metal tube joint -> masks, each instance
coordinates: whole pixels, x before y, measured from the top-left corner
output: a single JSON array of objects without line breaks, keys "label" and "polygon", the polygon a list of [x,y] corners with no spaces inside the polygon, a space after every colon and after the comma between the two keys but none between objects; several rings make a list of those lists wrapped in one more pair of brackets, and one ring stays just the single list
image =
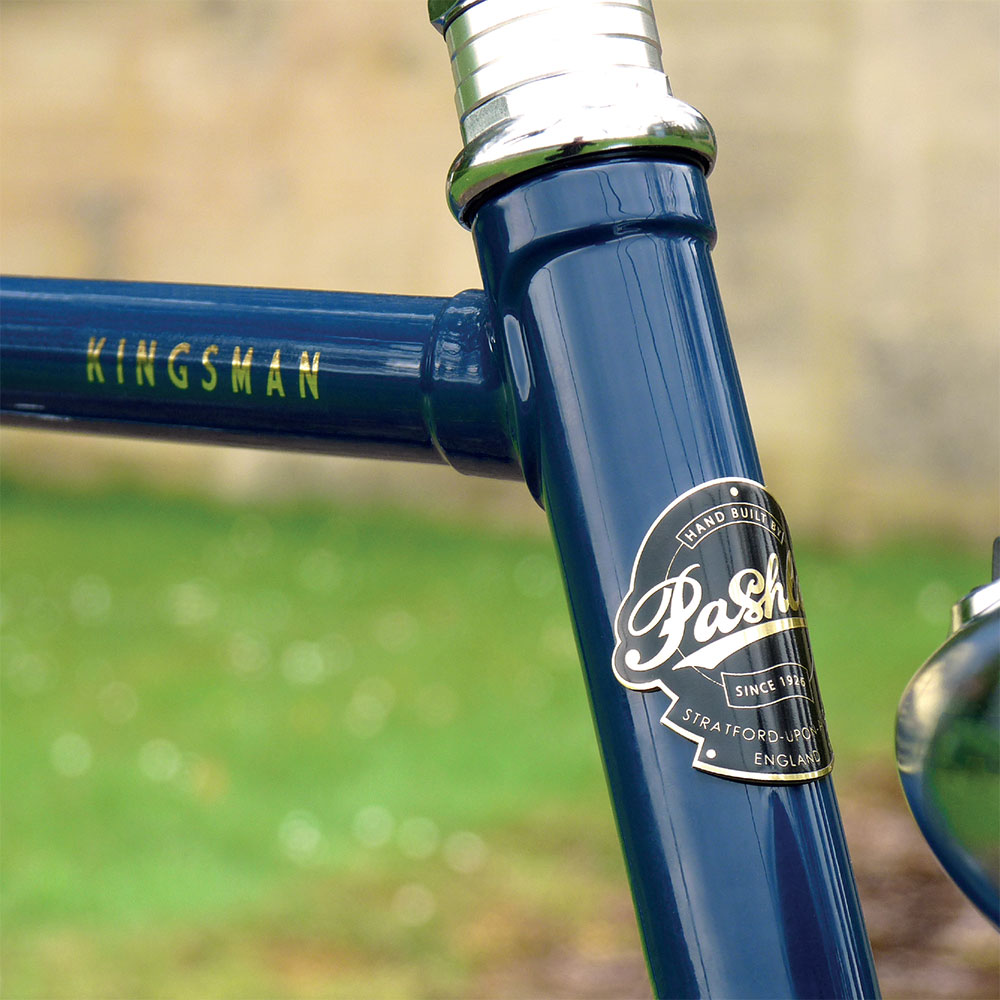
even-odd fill
[{"label": "metal tube joint", "polygon": [[710,124],[698,111],[673,97],[662,65],[661,48],[650,0],[428,0],[429,16],[448,44],[456,90],[456,103],[464,144],[448,175],[448,198],[452,212],[468,226],[473,203],[492,188],[523,174],[597,154],[631,151],[693,159],[708,173],[714,163],[717,143]]}]

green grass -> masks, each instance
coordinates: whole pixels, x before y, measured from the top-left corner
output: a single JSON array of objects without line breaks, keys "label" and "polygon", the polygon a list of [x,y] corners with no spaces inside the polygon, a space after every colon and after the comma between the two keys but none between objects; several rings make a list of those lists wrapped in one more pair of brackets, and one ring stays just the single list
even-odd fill
[{"label": "green grass", "polygon": [[[126,492],[74,495],[7,484],[3,491],[2,874],[4,996],[195,996],[464,995],[478,968],[580,931],[581,914],[597,913],[624,879],[565,605],[550,545],[543,540],[452,525],[399,511],[314,507],[253,509]],[[942,545],[917,540],[851,555],[801,542],[797,554],[824,698],[843,777],[873,755],[889,761],[894,706],[908,678],[945,636],[948,603],[984,578],[984,560]]]}]

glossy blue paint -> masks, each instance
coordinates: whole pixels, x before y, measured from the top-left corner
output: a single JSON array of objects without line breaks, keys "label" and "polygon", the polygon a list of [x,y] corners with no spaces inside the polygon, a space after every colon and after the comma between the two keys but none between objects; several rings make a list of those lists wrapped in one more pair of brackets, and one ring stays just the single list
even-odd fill
[{"label": "glossy blue paint", "polygon": [[625,689],[612,675],[613,619],[628,586],[633,561],[648,527],[674,498],[699,483],[727,476],[762,478],[710,258],[716,234],[704,176],[696,166],[637,158],[597,161],[534,177],[479,206],[472,226],[496,329],[502,340],[518,454],[526,480],[548,512],[560,557],[654,988],[663,997],[871,997],[879,993],[830,778],[794,785],[752,785],[695,771],[691,744],[659,723],[666,699]]},{"label": "glossy blue paint", "polygon": [[919,827],[947,873],[994,925],[1000,927],[1000,727],[1000,605],[975,617],[959,631],[951,635],[913,678],[901,700],[897,721],[896,750],[902,786]]},{"label": "glossy blue paint", "polygon": [[510,445],[500,372],[494,359],[482,292],[464,292],[450,299],[287,290],[6,277],[0,279],[0,409],[7,423],[187,440],[450,463],[464,472],[507,478],[519,476]]}]

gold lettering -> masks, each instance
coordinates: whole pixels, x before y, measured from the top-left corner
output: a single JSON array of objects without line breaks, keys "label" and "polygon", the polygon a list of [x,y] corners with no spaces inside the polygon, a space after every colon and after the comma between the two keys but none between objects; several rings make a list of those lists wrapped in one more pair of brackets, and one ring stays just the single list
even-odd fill
[{"label": "gold lettering", "polygon": [[91,337],[87,349],[87,361],[86,370],[88,382],[97,381],[104,384],[104,378],[102,369],[100,363],[100,354],[107,339],[103,337],[98,341],[95,337]]},{"label": "gold lettering", "polygon": [[318,389],[318,371],[320,352],[316,350],[310,367],[309,354],[303,350],[300,360],[299,383],[300,398],[306,398],[306,387],[307,383],[314,399],[318,400],[319,396]]},{"label": "gold lettering", "polygon": [[202,363],[209,376],[201,381],[202,388],[206,391],[213,391],[217,384],[218,379],[215,367],[210,360],[211,356],[218,354],[220,348],[216,345],[212,344],[205,349],[202,356]]},{"label": "gold lettering", "polygon": [[254,349],[250,346],[241,362],[241,348],[237,345],[233,349],[232,368],[232,392],[237,393],[242,387],[247,394],[251,394],[251,363]]},{"label": "gold lettering", "polygon": [[266,395],[269,396],[276,390],[283,399],[285,396],[280,367],[280,349],[275,349],[272,360],[269,366],[266,391]]},{"label": "gold lettering", "polygon": [[136,377],[137,385],[142,385],[144,375],[151,387],[155,385],[154,374],[154,364],[156,352],[157,341],[151,340],[149,346],[148,354],[145,340],[140,340],[136,354]]},{"label": "gold lettering", "polygon": [[126,344],[126,339],[122,338],[119,342],[117,353],[117,362],[116,366],[117,374],[117,380],[118,384],[124,384],[124,371],[123,367]]},{"label": "gold lettering", "polygon": [[185,342],[177,345],[173,348],[169,356],[167,370],[172,383],[178,388],[184,390],[188,389],[188,370],[187,365],[182,364],[175,370],[175,364],[179,355],[190,353],[190,344]]}]

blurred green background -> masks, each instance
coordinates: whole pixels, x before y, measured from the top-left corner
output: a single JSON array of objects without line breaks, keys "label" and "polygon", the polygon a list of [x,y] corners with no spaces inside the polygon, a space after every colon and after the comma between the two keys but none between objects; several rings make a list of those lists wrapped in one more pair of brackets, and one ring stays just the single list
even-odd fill
[{"label": "blurred green background", "polygon": [[[469,480],[443,469],[6,431],[3,436],[2,546],[2,986],[3,997],[641,996],[648,988],[561,589],[542,514],[516,484]],[[890,753],[893,708],[907,679],[945,636],[950,602],[987,578],[987,546],[996,529],[998,464],[998,182],[1000,5],[991,2],[695,0],[656,4],[673,90],[705,111],[721,138],[712,187],[721,233],[716,263],[768,479],[790,518],[838,762],[837,781],[887,996],[997,996],[996,937],[939,874],[900,802]],[[445,50],[418,0],[79,2],[0,3],[0,264],[4,272],[448,294],[480,283],[468,237],[444,208],[443,179],[459,143]]]},{"label": "blurred green background", "polygon": [[[227,504],[113,487],[80,494],[20,486],[8,478],[3,493],[3,969],[5,997],[636,996],[648,994],[589,714],[553,552],[544,537],[423,514],[331,504]],[[849,803],[867,789],[877,805],[848,815],[851,840],[863,852],[888,835],[892,865],[923,849],[914,826],[884,826],[886,805],[896,806],[890,743],[895,703],[914,669],[943,638],[949,602],[984,577],[982,554],[917,537],[854,553],[803,541],[798,557],[842,787]],[[897,954],[899,913],[868,915],[888,952],[889,996],[990,996],[992,929],[929,875],[926,863],[899,872],[908,907],[924,906],[925,923],[908,942],[954,973],[928,992]],[[935,943],[934,933],[957,918],[964,940],[951,949]]]}]

